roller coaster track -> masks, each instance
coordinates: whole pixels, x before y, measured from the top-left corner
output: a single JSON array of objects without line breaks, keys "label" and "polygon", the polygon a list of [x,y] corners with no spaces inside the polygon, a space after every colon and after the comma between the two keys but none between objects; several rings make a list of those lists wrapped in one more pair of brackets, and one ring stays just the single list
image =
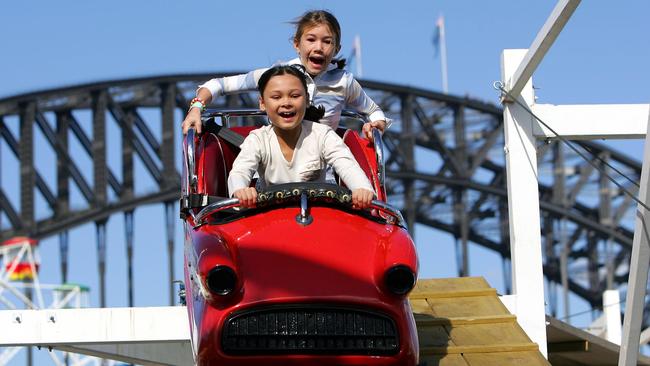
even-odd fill
[{"label": "roller coaster track", "polygon": [[[211,77],[232,74],[180,75],[109,81],[26,94],[0,100],[0,141],[20,168],[13,181],[6,172],[0,187],[0,235],[2,240],[18,235],[43,238],[59,234],[85,223],[95,222],[100,233],[110,215],[123,212],[128,216],[139,206],[159,202],[166,203],[168,220],[176,219],[180,184],[178,161],[180,122],[198,84]],[[470,242],[497,252],[502,258],[507,293],[509,289],[508,260],[510,254],[501,107],[481,101],[403,86],[362,80],[363,87],[395,123],[385,135],[387,189],[392,203],[401,209],[411,229],[417,224],[448,232],[455,237],[457,243],[459,276],[469,275],[468,251]],[[539,141],[538,150],[543,255],[545,276],[548,282],[550,311],[556,314],[560,287],[583,298],[595,309],[601,308],[603,290],[624,286],[627,281],[633,231],[633,202],[592,166],[556,141]],[[611,165],[638,183],[641,169],[640,162],[597,143],[580,142],[594,162],[608,171]],[[218,98],[213,104],[218,107],[257,107],[254,92]],[[135,155],[154,184],[144,193],[134,187]],[[44,152],[52,155],[57,167],[47,174],[35,161]],[[105,243],[99,234],[99,267],[103,297]],[[115,144],[115,139],[121,146],[117,157],[108,156],[107,144]],[[639,187],[619,177],[620,183],[635,194]],[[108,158],[121,159],[121,171],[116,171]],[[72,206],[71,185],[81,198]],[[252,117],[239,122],[246,124],[260,123]],[[109,135],[109,126],[118,132],[116,138]],[[174,244],[170,234],[168,247],[171,254]],[[173,270],[173,261],[170,254],[170,274]],[[66,267],[61,264],[64,280]],[[67,251],[67,242],[61,249]]]}]

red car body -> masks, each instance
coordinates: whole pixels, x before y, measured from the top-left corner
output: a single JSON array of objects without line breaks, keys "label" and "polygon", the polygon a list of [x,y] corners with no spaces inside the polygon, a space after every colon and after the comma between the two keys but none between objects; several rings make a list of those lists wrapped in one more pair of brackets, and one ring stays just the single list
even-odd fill
[{"label": "red car body", "polygon": [[[209,201],[219,202],[216,196],[225,196],[225,179],[237,149],[213,132],[208,132],[196,139],[195,167],[188,163],[190,173],[184,187],[185,211],[185,271],[186,297],[195,360],[198,365],[417,365],[419,354],[416,327],[407,297],[417,275],[417,257],[413,241],[399,220],[378,209],[362,212],[340,202],[346,200],[345,190],[337,191],[337,187],[298,184],[270,191],[267,198],[274,203],[250,210],[231,210],[237,203],[210,210]],[[354,133],[348,133],[347,141],[359,161],[374,156],[372,145]],[[388,273],[397,268],[413,275],[412,284],[402,291],[395,290]],[[378,186],[377,164],[367,160],[362,165],[375,184],[379,197],[385,200],[384,188]],[[234,128],[244,136],[251,128]],[[220,281],[229,281],[230,285],[225,291]],[[399,274],[391,278],[403,279]]]}]

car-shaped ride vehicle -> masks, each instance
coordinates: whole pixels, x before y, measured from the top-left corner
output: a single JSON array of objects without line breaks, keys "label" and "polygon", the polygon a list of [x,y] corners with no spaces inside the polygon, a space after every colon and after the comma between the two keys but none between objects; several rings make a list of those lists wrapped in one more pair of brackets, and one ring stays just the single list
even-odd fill
[{"label": "car-shaped ride vehicle", "polygon": [[[254,127],[228,127],[229,117],[259,115],[264,112],[239,110],[210,110],[204,114],[204,133],[197,137],[191,129],[182,143],[185,163],[181,203],[185,234],[185,289],[194,356],[197,365],[417,365],[419,351],[415,323],[407,297],[416,282],[418,267],[416,251],[400,212],[386,203],[381,136],[376,132],[374,145],[351,130],[338,131],[369,178],[378,196],[368,211],[351,208],[351,192],[346,188],[335,184],[293,183],[271,186],[259,193],[257,208],[241,209],[237,199],[228,198],[227,176],[242,140]],[[221,126],[215,122],[219,116],[222,121]]]}]

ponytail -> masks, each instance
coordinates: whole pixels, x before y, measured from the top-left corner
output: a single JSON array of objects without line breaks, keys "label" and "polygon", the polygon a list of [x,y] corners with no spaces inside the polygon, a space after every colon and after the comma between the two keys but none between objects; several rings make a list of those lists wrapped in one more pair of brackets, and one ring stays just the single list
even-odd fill
[{"label": "ponytail", "polygon": [[342,59],[332,59],[331,64],[335,64],[339,70],[344,68],[346,64],[346,59],[344,58],[340,58]]},{"label": "ponytail", "polygon": [[310,121],[319,122],[321,118],[323,118],[325,111],[324,107],[321,105],[316,106],[312,104],[312,105],[308,106],[305,113],[304,119]]}]

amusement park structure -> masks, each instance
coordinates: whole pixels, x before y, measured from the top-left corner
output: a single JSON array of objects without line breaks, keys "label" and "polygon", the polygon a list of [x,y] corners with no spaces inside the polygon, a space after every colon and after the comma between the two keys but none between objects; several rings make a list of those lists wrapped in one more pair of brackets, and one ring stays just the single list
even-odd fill
[{"label": "amusement park structure", "polygon": [[[545,312],[554,316],[569,315],[569,294],[587,302],[595,315],[602,315],[607,294],[628,295],[621,355],[629,365],[637,354],[639,333],[650,325],[648,300],[638,295],[645,291],[648,259],[634,219],[648,214],[637,210],[637,200],[646,204],[647,173],[639,161],[589,139],[598,138],[645,138],[650,110],[648,105],[551,106],[535,104],[530,77],[580,1],[564,0],[559,3],[529,50],[507,50],[503,56],[502,72],[504,108],[477,100],[363,79],[362,86],[395,123],[383,136],[387,201],[401,210],[411,235],[419,225],[449,233],[456,242],[458,277],[468,276],[471,269],[468,252],[478,245],[496,253],[503,275],[505,301],[526,332],[546,355]],[[0,240],[23,236],[36,240],[59,236],[61,278],[66,281],[70,264],[68,231],[88,222],[96,225],[99,306],[106,306],[107,219],[123,214],[127,247],[127,293],[130,307],[133,303],[133,248],[141,244],[135,242],[134,211],[145,205],[163,204],[167,238],[169,305],[175,304],[174,272],[181,258],[174,258],[174,230],[181,187],[180,120],[199,83],[210,78],[234,73],[178,75],[111,81],[25,94],[0,100],[0,131],[3,159],[13,158],[21,168],[13,181],[4,176],[0,190]],[[21,255],[32,255],[28,265],[3,265],[1,294],[9,292],[22,299],[39,280],[9,282],[9,276],[27,278],[37,272],[38,259],[33,254],[29,239]],[[169,342],[165,356],[188,347],[189,329],[182,336],[157,327],[154,334],[140,334],[150,342]],[[156,317],[185,314],[165,307],[146,310],[114,310],[116,320],[136,314],[154,327]],[[252,92],[216,98],[214,108],[256,108]],[[121,172],[107,161],[108,127],[119,131]],[[56,159],[56,168],[51,175],[38,169],[35,160],[36,140]],[[3,263],[13,263],[17,247],[10,243],[1,247]],[[135,188],[135,175],[144,174],[155,187],[144,192]],[[117,328],[119,324],[101,323],[109,317],[89,308],[86,319]],[[97,347],[89,351],[79,347],[79,352],[108,356],[112,350]],[[76,340],[59,334],[61,340],[55,348],[64,349]],[[567,146],[560,137],[574,140],[580,154]],[[259,122],[253,118],[243,118],[240,125],[251,126]],[[71,205],[73,185],[81,201]],[[342,124],[357,129],[355,121],[345,119]],[[82,169],[81,156],[92,165],[90,169]],[[15,318],[1,317],[0,321],[15,324]],[[38,344],[57,343],[44,336]],[[135,159],[145,168],[137,173]],[[52,310],[52,314],[64,318],[67,314]],[[123,337],[121,342],[134,342],[133,338]],[[4,309],[14,309],[3,300]],[[38,302],[38,291],[31,291]]]}]

